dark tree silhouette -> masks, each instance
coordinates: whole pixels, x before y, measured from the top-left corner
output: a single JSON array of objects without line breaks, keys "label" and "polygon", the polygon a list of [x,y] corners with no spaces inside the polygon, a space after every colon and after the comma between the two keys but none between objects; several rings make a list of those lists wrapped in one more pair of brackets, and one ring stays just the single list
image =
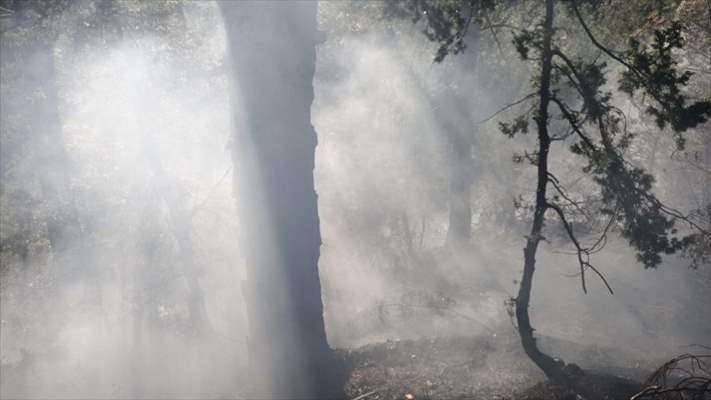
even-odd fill
[{"label": "dark tree silhouette", "polygon": [[310,117],[314,94],[312,82],[315,69],[315,47],[322,37],[316,28],[316,2],[235,2],[221,2],[232,60],[234,105],[243,104],[243,110],[236,109],[233,157],[235,164],[235,193],[246,240],[248,277],[243,289],[247,308],[249,330],[248,345],[251,371],[258,396],[273,398],[330,398],[342,396],[343,383],[338,362],[328,344],[325,331],[318,266],[321,239],[313,174],[316,136]]},{"label": "dark tree silhouette", "polygon": [[[538,93],[523,100],[537,102],[533,114],[523,114],[510,123],[500,123],[502,133],[510,137],[528,132],[530,119],[534,120],[538,143],[538,149],[527,157],[537,170],[534,214],[524,250],[524,267],[517,298],[512,299],[522,345],[527,355],[551,380],[573,387],[579,369],[540,351],[535,338],[528,311],[532,291],[538,245],[543,238],[547,210],[556,214],[576,251],[583,291],[587,292],[586,272],[597,273],[612,294],[610,284],[590,261],[590,255],[598,250],[613,224],[636,251],[638,260],[648,269],[661,264],[661,255],[678,252],[707,237],[709,232],[681,213],[664,205],[652,192],[654,178],[642,168],[632,166],[624,157],[623,150],[629,146],[633,136],[627,130],[624,114],[612,104],[613,93],[604,90],[607,62],[597,58],[591,61],[578,57],[569,57],[563,49],[564,40],[556,35],[555,23],[556,8],[565,7],[581,26],[589,43],[599,49],[608,59],[624,68],[618,89],[630,95],[640,90],[654,100],[647,110],[661,130],[668,126],[680,149],[684,146],[683,132],[705,122],[711,114],[711,102],[699,101],[688,104],[683,89],[692,76],[691,72],[679,72],[672,51],[684,46],[680,24],[674,22],[670,27],[654,31],[654,43],[648,49],[635,40],[630,41],[630,50],[617,55],[600,43],[590,30],[575,1],[545,0],[542,23],[531,29],[512,27],[515,32],[513,44],[522,59],[536,63],[539,75],[533,81]],[[589,246],[584,245],[577,237],[566,213],[566,202],[572,203],[565,190],[549,169],[548,161],[552,143],[572,137],[576,137],[571,150],[585,160],[582,170],[591,176],[600,188],[603,206],[601,212],[610,218],[599,239]],[[464,37],[469,25],[480,22],[495,2],[466,1],[441,3],[423,0],[399,2],[392,6],[392,13],[412,13],[414,23],[424,19],[426,37],[441,44],[434,61],[440,61],[450,54],[457,54],[466,48]],[[561,136],[552,135],[548,127],[554,117],[568,124],[568,134]],[[683,220],[693,229],[683,236],[674,225]],[[487,22],[487,27],[496,29],[507,25]],[[548,194],[549,185],[556,192],[552,195]]]}]

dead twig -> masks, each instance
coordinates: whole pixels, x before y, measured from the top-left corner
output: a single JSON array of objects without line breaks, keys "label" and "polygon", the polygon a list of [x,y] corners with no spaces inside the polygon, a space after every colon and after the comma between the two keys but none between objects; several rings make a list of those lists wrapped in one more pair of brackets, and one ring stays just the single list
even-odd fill
[{"label": "dead twig", "polygon": [[575,247],[578,261],[583,292],[587,294],[587,290],[585,276],[585,271],[589,269],[593,271],[602,281],[610,293],[610,294],[614,294],[613,290],[604,275],[589,262],[590,249],[582,247],[569,223],[566,218],[563,209],[555,203],[547,202],[546,207],[555,211],[558,215],[567,233],[569,238]]},{"label": "dead twig", "polygon": [[653,373],[645,382],[643,390],[633,396],[630,400],[701,400],[708,399],[711,394],[711,366],[708,365],[711,355],[682,354],[666,362]]},{"label": "dead twig", "polygon": [[385,387],[381,387],[370,391],[360,395],[352,399],[353,400],[362,400],[372,395],[376,394],[385,389]]}]

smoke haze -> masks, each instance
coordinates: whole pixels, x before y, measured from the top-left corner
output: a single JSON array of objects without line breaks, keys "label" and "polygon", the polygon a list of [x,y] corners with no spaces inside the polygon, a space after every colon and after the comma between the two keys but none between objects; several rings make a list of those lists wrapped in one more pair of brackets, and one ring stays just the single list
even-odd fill
[{"label": "smoke haze", "polygon": [[[47,49],[25,45],[26,28],[3,27],[2,40],[2,212],[2,268],[0,272],[0,398],[234,398],[245,394],[248,356],[246,311],[242,296],[247,240],[243,235],[234,200],[254,194],[234,191],[232,175],[242,160],[232,161],[231,132],[241,126],[240,99],[230,95],[225,32],[219,6],[210,2],[182,2],[180,14],[159,31],[132,25],[151,5],[118,1],[124,31],[110,34],[89,22],[98,2],[76,2],[47,21],[54,39],[51,49],[60,134],[49,141],[40,135],[20,134],[22,126],[53,128],[42,109],[48,87],[27,77],[27,59],[43,64]],[[505,304],[517,292],[530,213],[513,203],[531,201],[536,171],[529,164],[512,162],[536,141],[533,135],[509,139],[499,132],[494,112],[526,94],[526,66],[510,66],[520,73],[503,83],[492,74],[501,67],[485,61],[496,53],[495,45],[483,43],[479,57],[472,48],[439,64],[431,62],[437,48],[409,21],[374,21],[371,26],[346,26],[341,21],[354,11],[345,2],[321,3],[318,16],[325,39],[318,47],[311,119],[318,136],[314,174],[322,241],[319,269],[329,345],[346,349],[391,340],[513,335],[514,329]],[[693,344],[711,345],[711,268],[688,269],[688,260],[669,255],[657,270],[643,270],[624,240],[611,233],[606,248],[592,257],[615,291],[613,296],[591,275],[587,295],[581,292],[577,261],[559,226],[551,221],[549,235],[540,250],[530,313],[538,334],[587,346],[624,349],[619,357],[650,353],[646,367]],[[457,249],[446,246],[448,223],[448,172],[452,167],[451,132],[471,138],[471,244]],[[680,209],[688,209],[704,195],[680,187],[702,188],[709,180],[670,158],[663,137],[657,149],[658,194]],[[550,163],[558,179],[582,197],[591,186],[564,145]],[[63,253],[49,251],[47,221],[55,212],[75,215],[80,228],[65,244]],[[51,167],[61,203],[45,204],[39,167],[60,146],[65,158]],[[648,141],[632,146],[641,164],[650,162]],[[7,249],[19,238],[29,238],[24,256]]]}]

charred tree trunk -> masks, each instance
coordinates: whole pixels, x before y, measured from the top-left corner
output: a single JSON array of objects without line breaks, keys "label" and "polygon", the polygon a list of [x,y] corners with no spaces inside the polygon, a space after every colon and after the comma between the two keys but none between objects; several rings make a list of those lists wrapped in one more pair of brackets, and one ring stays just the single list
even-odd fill
[{"label": "charred tree trunk", "polygon": [[541,239],[545,213],[548,207],[546,196],[548,180],[548,158],[551,141],[548,131],[548,124],[549,120],[548,107],[551,100],[551,94],[550,90],[552,65],[552,48],[551,44],[553,32],[554,6],[553,0],[546,0],[546,9],[543,29],[544,29],[538,111],[535,120],[537,126],[539,146],[537,160],[537,184],[534,217],[531,229],[524,251],[524,263],[523,274],[515,304],[515,310],[519,333],[524,350],[531,359],[546,375],[549,379],[562,384],[568,385],[568,379],[563,369],[563,364],[539,350],[534,335],[534,330],[531,325],[528,311],[536,262],[536,252]]},{"label": "charred tree trunk", "polygon": [[315,70],[316,46],[321,40],[316,27],[316,2],[226,2],[221,3],[232,61],[235,126],[233,149],[235,195],[242,225],[247,239],[247,277],[243,289],[248,314],[249,332],[248,343],[251,374],[257,396],[271,398],[336,398],[342,396],[343,383],[340,366],[328,344],[325,329],[318,266],[321,239],[313,174],[316,136],[310,117],[314,94],[312,82]]}]

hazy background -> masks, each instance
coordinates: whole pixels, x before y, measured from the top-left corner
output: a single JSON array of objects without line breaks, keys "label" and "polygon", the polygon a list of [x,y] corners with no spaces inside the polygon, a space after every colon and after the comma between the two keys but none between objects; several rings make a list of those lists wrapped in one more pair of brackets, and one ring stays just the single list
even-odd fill
[{"label": "hazy background", "polygon": [[[3,251],[0,281],[0,395],[4,398],[181,398],[238,396],[243,386],[245,318],[240,290],[245,275],[231,179],[230,133],[232,118],[225,63],[225,38],[218,6],[210,2],[182,2],[183,19],[172,21],[163,33],[129,29],[120,35],[85,33],[93,2],[80,2],[52,20],[57,38],[53,53],[62,138],[69,162],[65,167],[75,206],[84,219],[85,239],[71,245],[87,262],[59,271],[43,240],[45,206],[31,206],[37,183],[32,142],[18,147],[18,160],[3,165],[3,240],[9,238],[17,227],[5,217],[26,206],[30,221],[26,227],[34,238],[25,266],[15,255]],[[482,121],[524,93],[528,84],[527,67],[512,59],[507,80],[492,74],[503,66],[489,60],[498,50],[484,42],[479,63],[471,50],[437,65],[431,62],[436,49],[410,22],[366,20],[379,12],[375,6],[356,16],[346,2],[322,3],[319,18],[327,38],[318,49],[312,121],[318,135],[315,175],[322,235],[320,267],[327,331],[332,347],[349,348],[386,340],[510,334],[514,331],[504,302],[516,293],[526,231],[526,211],[514,208],[514,199],[525,203],[533,190],[533,169],[512,159],[536,142],[532,135],[509,139],[499,133],[496,119]],[[612,233],[607,248],[592,259],[617,292],[609,296],[601,282],[590,276],[589,295],[582,294],[575,259],[562,235],[551,234],[539,253],[531,310],[536,333],[587,345],[625,349],[619,354],[649,354],[655,360],[680,352],[691,343],[711,345],[711,268],[688,269],[688,261],[670,256],[658,270],[644,270],[630,249]],[[472,244],[454,251],[444,247],[448,221],[447,194],[448,129],[472,134]],[[655,155],[648,140],[633,145],[637,161],[659,174],[659,195],[683,210],[703,201],[697,189],[709,184],[708,178],[669,157],[670,138],[661,137]],[[190,294],[168,205],[173,198],[189,216],[193,258],[209,321],[205,334],[192,333],[186,299]],[[589,186],[562,143],[552,159],[553,172],[575,193],[584,193]],[[2,59],[2,98],[24,93],[17,65]],[[18,46],[22,36],[15,30],[2,31],[2,51]],[[12,116],[4,106],[1,112],[4,145],[11,139]],[[127,21],[140,15],[140,5],[120,3]],[[28,194],[19,200],[9,194],[18,187]]]}]

